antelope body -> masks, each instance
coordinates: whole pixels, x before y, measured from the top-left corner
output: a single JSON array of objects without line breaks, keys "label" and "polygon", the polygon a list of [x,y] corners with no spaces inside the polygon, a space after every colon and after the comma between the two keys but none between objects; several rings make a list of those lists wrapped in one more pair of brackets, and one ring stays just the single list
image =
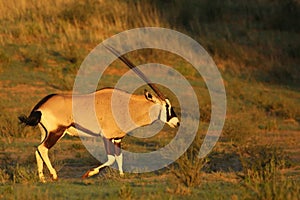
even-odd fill
[{"label": "antelope body", "polygon": [[[175,127],[179,126],[179,121],[168,99],[155,96],[147,92],[143,95],[132,95],[123,91],[110,88],[106,88],[90,94],[72,96],[71,94],[55,94],[49,95],[42,99],[33,109],[28,117],[20,115],[19,120],[27,125],[34,126],[39,125],[41,132],[41,142],[35,153],[36,157],[40,181],[45,182],[45,178],[43,172],[43,163],[45,163],[54,181],[58,178],[56,170],[53,167],[48,156],[48,150],[54,146],[58,140],[66,134],[77,136],[77,130],[92,136],[102,136],[104,142],[108,160],[103,164],[86,172],[83,176],[83,178],[89,177],[98,173],[103,168],[111,165],[116,161],[119,168],[120,175],[123,175],[122,163],[121,140],[127,133],[138,127],[148,125],[158,119],[166,123],[171,127]],[[79,124],[74,120],[73,109],[73,104],[74,98],[82,110],[83,115],[90,98],[94,98],[95,115],[100,125],[100,129],[84,124]],[[129,98],[129,105],[125,105],[120,105],[112,111],[112,96],[117,99]],[[115,119],[116,114],[123,124],[127,125],[125,130],[120,128],[118,123]],[[130,120],[125,113],[128,109],[129,108]]]}]

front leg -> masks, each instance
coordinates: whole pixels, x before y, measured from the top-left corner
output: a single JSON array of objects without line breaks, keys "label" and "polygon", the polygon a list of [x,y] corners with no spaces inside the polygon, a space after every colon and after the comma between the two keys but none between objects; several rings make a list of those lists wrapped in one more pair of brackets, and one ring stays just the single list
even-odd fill
[{"label": "front leg", "polygon": [[121,146],[121,139],[113,139],[112,141],[114,144],[114,151],[116,160],[119,170],[120,176],[122,177],[124,176],[123,167],[123,155],[121,149],[122,151]]},{"label": "front leg", "polygon": [[124,176],[123,167],[122,168],[123,164],[123,157],[122,153],[119,155],[115,155],[116,161],[118,165],[119,171],[120,176],[123,177]]}]

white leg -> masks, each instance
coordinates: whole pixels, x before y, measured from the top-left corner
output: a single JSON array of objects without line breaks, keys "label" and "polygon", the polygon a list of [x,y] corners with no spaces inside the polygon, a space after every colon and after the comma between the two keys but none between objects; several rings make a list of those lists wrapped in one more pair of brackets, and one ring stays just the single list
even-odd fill
[{"label": "white leg", "polygon": [[115,155],[116,161],[118,165],[120,175],[123,176],[124,176],[123,169],[122,165],[123,167],[123,157],[122,153],[119,155]]},{"label": "white leg", "polygon": [[42,158],[44,161],[48,169],[49,170],[53,180],[57,180],[58,179],[56,171],[53,167],[48,156],[48,148],[47,148],[42,144],[38,146],[38,149],[41,155],[39,155],[43,157]]},{"label": "white leg", "polygon": [[43,160],[42,160],[40,155],[39,154],[37,150],[35,153],[37,164],[38,169],[38,173],[40,181],[40,182],[44,183],[46,182],[43,172]]},{"label": "white leg", "polygon": [[[37,163],[38,173],[39,178],[41,182],[45,183],[46,181],[46,180],[43,173],[43,166],[44,162],[38,150],[36,150],[35,153]],[[39,124],[39,126],[41,133],[41,144],[43,141],[47,136],[46,130],[45,130],[41,124]]]},{"label": "white leg", "polygon": [[99,173],[102,168],[112,165],[115,161],[115,157],[111,155],[107,155],[108,159],[107,162],[106,162],[98,167],[92,169],[85,173],[82,177],[82,178],[86,178],[94,175]]}]

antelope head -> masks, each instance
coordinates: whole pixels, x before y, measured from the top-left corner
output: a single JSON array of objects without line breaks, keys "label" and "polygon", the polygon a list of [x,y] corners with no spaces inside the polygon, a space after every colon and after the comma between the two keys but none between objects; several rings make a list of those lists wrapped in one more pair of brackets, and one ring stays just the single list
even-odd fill
[{"label": "antelope head", "polygon": [[[146,77],[144,73],[137,68],[133,63],[124,56],[122,55],[115,49],[111,46],[107,44],[105,46],[103,43],[103,46],[116,56],[125,64],[131,69],[142,79],[146,82],[151,89],[155,92],[158,97],[159,98],[156,98],[148,92],[144,92],[147,99],[156,103],[160,102],[161,107],[160,112],[159,119],[173,128],[178,127],[180,124],[179,120],[168,98],[166,98],[164,94],[157,88],[155,84],[154,84]],[[156,99],[155,101],[154,98]]]},{"label": "antelope head", "polygon": [[158,119],[167,124],[172,128],[175,128],[179,126],[180,124],[179,120],[169,100],[170,99],[165,98],[163,101],[160,96],[159,99],[148,92],[146,90],[145,93],[144,93],[147,100],[151,101],[158,105],[159,105],[159,114]]}]

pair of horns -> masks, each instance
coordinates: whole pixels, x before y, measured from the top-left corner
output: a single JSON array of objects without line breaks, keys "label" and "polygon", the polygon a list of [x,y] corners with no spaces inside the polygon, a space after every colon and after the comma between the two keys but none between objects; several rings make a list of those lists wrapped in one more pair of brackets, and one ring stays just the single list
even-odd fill
[{"label": "pair of horns", "polygon": [[137,68],[134,64],[125,57],[122,55],[115,49],[109,45],[106,44],[105,46],[103,43],[103,46],[116,56],[131,69],[142,79],[146,82],[149,86],[157,95],[160,99],[164,101],[166,98],[164,94],[157,88],[155,84],[154,84],[146,77],[144,73]]}]

